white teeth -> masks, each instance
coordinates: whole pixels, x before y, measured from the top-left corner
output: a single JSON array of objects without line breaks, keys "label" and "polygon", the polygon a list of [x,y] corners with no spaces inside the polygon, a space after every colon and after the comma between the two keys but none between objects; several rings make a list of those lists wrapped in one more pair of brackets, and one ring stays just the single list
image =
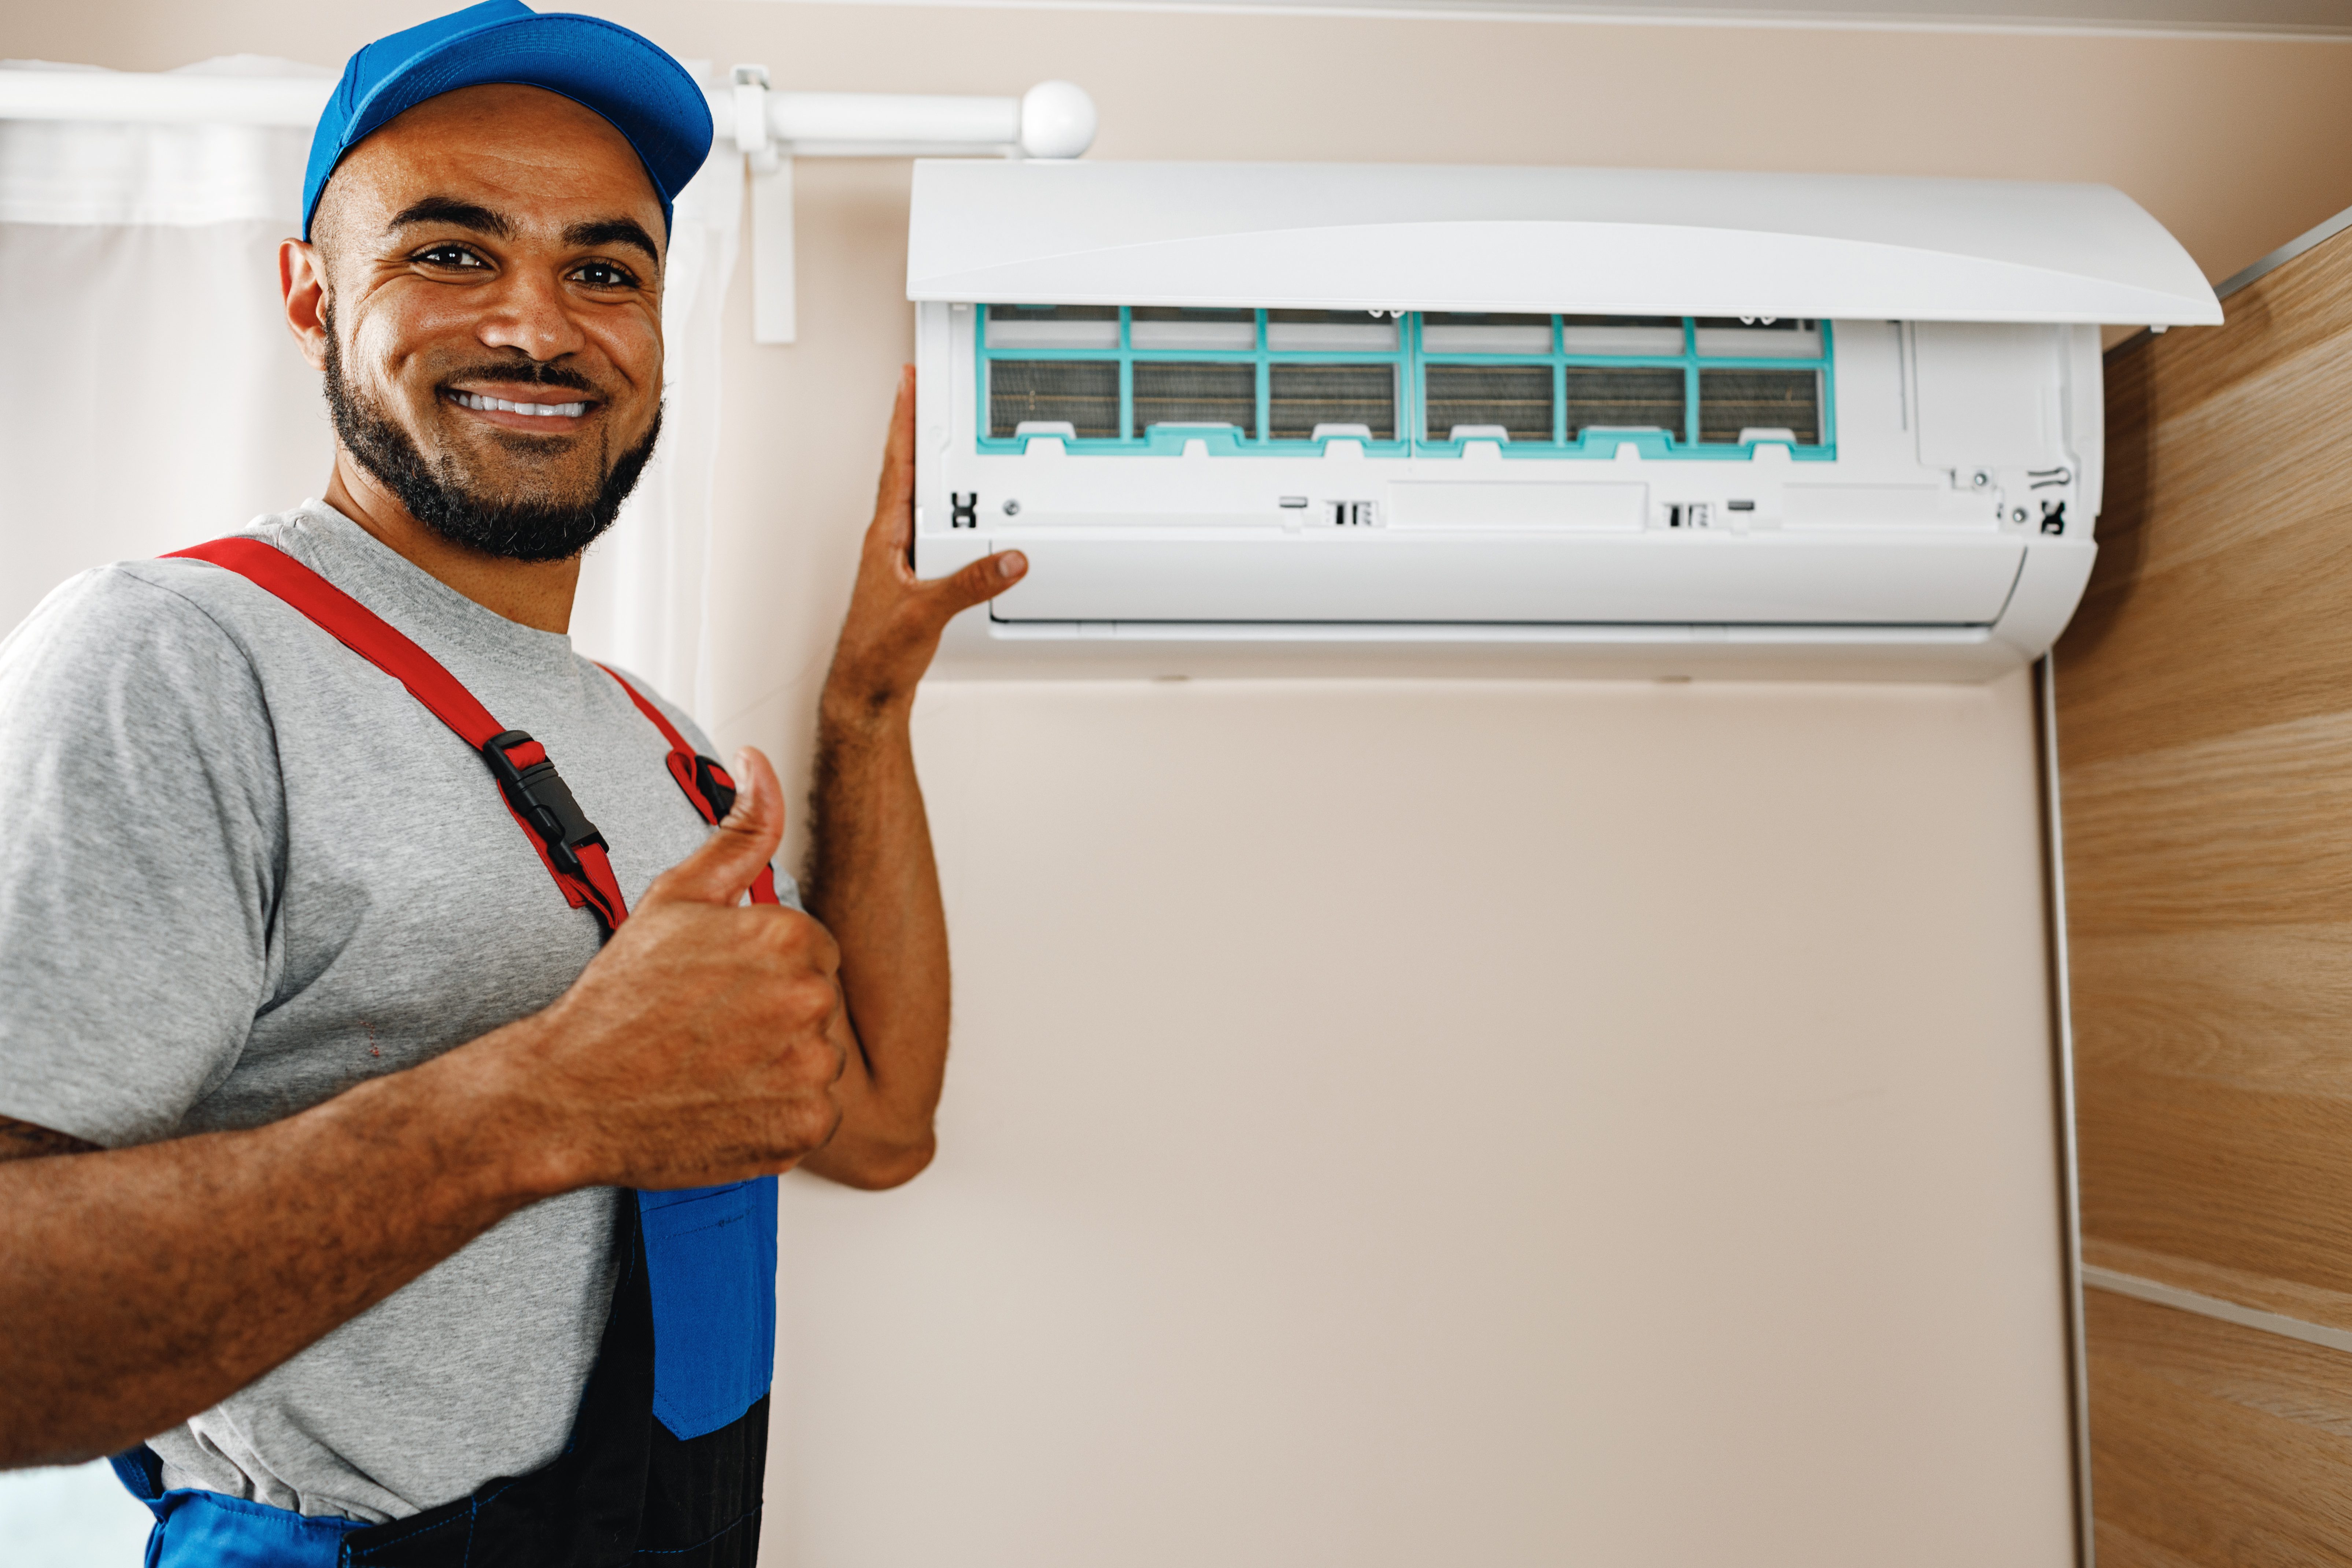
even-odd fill
[{"label": "white teeth", "polygon": [[531,416],[579,416],[584,415],[590,405],[585,401],[558,404],[520,403],[462,391],[453,393],[454,399],[465,406],[479,411],[507,411]]}]

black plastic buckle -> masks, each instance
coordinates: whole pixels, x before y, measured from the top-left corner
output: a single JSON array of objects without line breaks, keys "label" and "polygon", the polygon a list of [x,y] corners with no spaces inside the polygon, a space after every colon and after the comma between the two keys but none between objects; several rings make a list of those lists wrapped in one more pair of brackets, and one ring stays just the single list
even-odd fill
[{"label": "black plastic buckle", "polygon": [[513,809],[542,840],[558,868],[573,877],[585,875],[577,849],[585,846],[608,847],[599,832],[586,817],[551,760],[545,758],[520,770],[507,754],[509,750],[531,742],[534,738],[522,731],[507,731],[492,737],[480,750]]},{"label": "black plastic buckle", "polygon": [[697,755],[695,759],[695,773],[698,788],[713,813],[714,821],[723,820],[730,811],[739,793],[720,766],[713,758]]}]

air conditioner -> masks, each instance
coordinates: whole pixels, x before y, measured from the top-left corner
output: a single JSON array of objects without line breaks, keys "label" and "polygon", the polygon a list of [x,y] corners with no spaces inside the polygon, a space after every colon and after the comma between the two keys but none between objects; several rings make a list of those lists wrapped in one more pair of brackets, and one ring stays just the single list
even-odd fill
[{"label": "air conditioner", "polygon": [[1028,554],[1027,578],[950,626],[940,668],[948,676],[1429,673],[1981,679],[2041,654],[2064,626],[2090,574],[2103,460],[2100,323],[2214,323],[2220,304],[2182,247],[2140,207],[2110,187],[1924,179],[1542,168],[938,161],[916,164],[908,268],[919,363],[915,564],[927,576],[1008,547]]}]

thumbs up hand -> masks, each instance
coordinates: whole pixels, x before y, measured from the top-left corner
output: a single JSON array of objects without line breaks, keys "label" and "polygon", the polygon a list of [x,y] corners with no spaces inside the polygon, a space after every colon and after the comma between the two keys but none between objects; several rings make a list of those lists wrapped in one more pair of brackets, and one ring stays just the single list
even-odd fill
[{"label": "thumbs up hand", "polygon": [[549,1191],[603,1184],[656,1188],[715,1184],[788,1169],[831,1139],[842,1115],[835,1090],[854,1043],[843,1009],[837,945],[820,922],[793,909],[741,903],[749,884],[776,851],[785,824],[781,785],[765,756],[747,748],[730,768],[740,787],[733,808],[700,847],[654,882],[605,948],[555,1005],[496,1037],[510,1035],[546,1136],[528,1140],[554,1166],[532,1174]]},{"label": "thumbs up hand", "polygon": [[730,908],[740,904],[761,869],[771,862],[782,841],[786,821],[780,784],[769,760],[754,747],[739,751],[729,775],[741,783],[734,805],[700,847],[650,884],[633,916],[673,901]]}]

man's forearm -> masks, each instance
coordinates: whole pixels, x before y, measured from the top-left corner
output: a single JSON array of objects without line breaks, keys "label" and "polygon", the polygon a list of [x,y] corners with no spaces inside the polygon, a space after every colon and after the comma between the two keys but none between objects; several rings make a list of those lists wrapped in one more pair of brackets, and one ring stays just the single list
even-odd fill
[{"label": "man's forearm", "polygon": [[842,951],[840,979],[858,1046],[842,1086],[844,1121],[832,1144],[806,1162],[813,1172],[856,1185],[890,1185],[913,1176],[929,1162],[948,1043],[950,986],[946,931],[930,837],[911,747],[907,700],[876,704],[830,689],[821,709],[812,787],[811,847],[803,891],[810,910],[831,930]]},{"label": "man's forearm", "polygon": [[[210,1406],[389,1294],[542,1192],[509,1124],[513,1111],[489,1055],[462,1050],[411,1070],[370,1081],[301,1114],[248,1131],[207,1134],[116,1151],[18,1158],[0,1170],[0,1468],[74,1461],[121,1449]],[[41,1153],[21,1138],[9,1152]]]},{"label": "man's forearm", "polygon": [[872,521],[821,702],[812,793],[811,852],[803,888],[809,910],[830,929],[842,954],[839,978],[853,1038],[844,1041],[847,1065],[836,1090],[842,1121],[832,1142],[807,1160],[810,1170],[855,1186],[888,1186],[913,1177],[929,1163],[948,1043],[950,987],[945,921],[908,730],[916,690],[950,619],[1008,590],[1027,571],[1017,551],[988,555],[942,578],[920,579],[912,571],[915,386],[909,365],[902,368]]}]

